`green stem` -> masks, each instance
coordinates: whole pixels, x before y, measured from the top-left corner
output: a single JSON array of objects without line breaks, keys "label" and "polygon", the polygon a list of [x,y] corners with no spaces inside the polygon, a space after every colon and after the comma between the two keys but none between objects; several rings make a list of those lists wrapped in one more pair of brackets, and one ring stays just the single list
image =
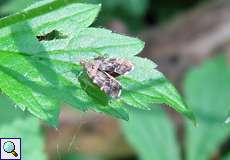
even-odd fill
[{"label": "green stem", "polygon": [[0,22],[0,28],[7,27],[5,26],[11,25],[17,23],[21,21],[24,21],[41,15],[58,9],[64,6],[68,5],[72,3],[78,3],[82,1],[83,0],[56,0],[52,2],[51,2],[36,8],[31,9],[26,11],[20,12],[15,14],[1,19]]}]

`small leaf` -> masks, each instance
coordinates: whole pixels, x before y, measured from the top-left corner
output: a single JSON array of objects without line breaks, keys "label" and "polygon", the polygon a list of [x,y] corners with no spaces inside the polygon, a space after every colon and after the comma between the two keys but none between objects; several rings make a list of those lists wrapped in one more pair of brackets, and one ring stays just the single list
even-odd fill
[{"label": "small leaf", "polygon": [[148,112],[143,111],[134,109],[130,110],[130,120],[127,122],[123,121],[121,122],[124,133],[127,139],[137,152],[141,160],[179,160],[180,158],[179,150],[178,145],[176,141],[176,132],[171,122],[164,111],[158,106],[154,105],[152,110]]},{"label": "small leaf", "polygon": [[229,68],[223,56],[219,56],[213,60],[205,62],[201,67],[194,70],[187,74],[185,82],[185,91],[188,104],[193,108],[195,114],[198,118],[198,127],[194,128],[194,127],[190,125],[186,125],[186,136],[187,158],[189,160],[199,159],[200,160],[206,160],[210,158],[218,149],[225,141],[228,138],[230,130],[230,126],[223,123],[226,117],[226,110],[228,109],[230,102],[229,98],[230,94],[229,90],[230,72]]}]

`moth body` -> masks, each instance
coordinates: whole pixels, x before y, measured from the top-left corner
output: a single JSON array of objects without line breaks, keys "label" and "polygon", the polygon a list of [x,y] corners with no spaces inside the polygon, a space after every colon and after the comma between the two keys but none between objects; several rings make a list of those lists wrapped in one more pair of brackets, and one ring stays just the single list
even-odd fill
[{"label": "moth body", "polygon": [[107,59],[102,57],[98,57],[88,62],[81,62],[81,64],[83,64],[90,79],[92,79],[93,83],[95,84],[103,91],[108,95],[113,98],[119,98],[121,94],[122,91],[122,87],[119,81],[115,79],[117,77],[121,75],[125,75],[129,73],[134,67],[132,63],[126,60],[114,58]]}]

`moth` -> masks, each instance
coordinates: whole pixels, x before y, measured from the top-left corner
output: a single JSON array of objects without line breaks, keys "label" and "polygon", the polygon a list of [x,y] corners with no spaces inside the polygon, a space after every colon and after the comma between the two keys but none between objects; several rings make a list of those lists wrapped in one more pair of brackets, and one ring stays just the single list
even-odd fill
[{"label": "moth", "polygon": [[97,85],[103,91],[108,95],[113,98],[119,98],[121,94],[122,88],[122,87],[119,81],[115,79],[116,77],[127,74],[134,69],[134,65],[129,61],[123,59],[115,58],[110,58],[98,57],[88,62],[81,62],[83,65],[90,79],[92,79],[93,83]]}]

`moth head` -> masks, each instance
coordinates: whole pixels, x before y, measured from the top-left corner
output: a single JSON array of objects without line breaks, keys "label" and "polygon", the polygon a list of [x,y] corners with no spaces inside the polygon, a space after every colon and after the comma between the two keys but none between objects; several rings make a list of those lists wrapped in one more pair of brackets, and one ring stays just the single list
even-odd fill
[{"label": "moth head", "polygon": [[83,65],[84,65],[88,62],[85,60],[80,60],[80,64]]}]

